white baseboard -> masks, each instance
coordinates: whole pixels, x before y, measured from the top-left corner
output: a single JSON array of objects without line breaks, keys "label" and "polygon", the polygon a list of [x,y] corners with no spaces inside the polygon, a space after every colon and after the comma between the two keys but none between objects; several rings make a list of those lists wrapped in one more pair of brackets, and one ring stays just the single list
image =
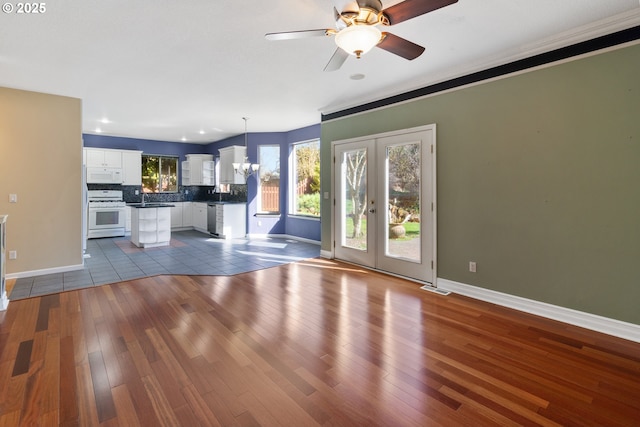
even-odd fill
[{"label": "white baseboard", "polygon": [[332,251],[321,250],[320,252],[320,256],[323,258],[329,259],[333,259],[334,258],[333,253]]},{"label": "white baseboard", "polygon": [[252,233],[254,234],[247,234],[247,238],[254,239],[282,238],[287,239],[295,240],[312,244],[319,245],[321,244],[321,242],[314,240],[301,237],[284,234],[258,234]]},{"label": "white baseboard", "polygon": [[486,289],[445,279],[437,278],[437,284],[438,288],[456,293],[480,300],[515,309],[521,311],[607,334],[640,343],[640,325],[630,323],[546,303]]},{"label": "white baseboard", "polygon": [[46,269],[27,271],[20,272],[7,274],[6,277],[8,279],[14,279],[26,277],[39,276],[50,274],[62,273],[67,272],[73,271],[80,270],[84,268],[84,264],[77,264],[79,265],[74,265],[58,267]]}]

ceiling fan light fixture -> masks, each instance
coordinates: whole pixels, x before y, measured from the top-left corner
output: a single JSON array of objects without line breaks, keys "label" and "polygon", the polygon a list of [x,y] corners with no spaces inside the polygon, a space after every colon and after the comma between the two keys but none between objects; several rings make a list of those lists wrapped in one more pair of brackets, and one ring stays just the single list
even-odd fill
[{"label": "ceiling fan light fixture", "polygon": [[361,55],[366,53],[379,43],[382,37],[382,33],[377,27],[370,25],[352,25],[337,33],[335,37],[336,44],[344,51],[359,58]]}]

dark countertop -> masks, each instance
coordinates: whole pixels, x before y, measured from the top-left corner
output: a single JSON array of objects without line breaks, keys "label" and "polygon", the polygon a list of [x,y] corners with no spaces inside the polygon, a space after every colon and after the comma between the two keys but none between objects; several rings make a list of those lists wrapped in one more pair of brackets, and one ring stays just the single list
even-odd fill
[{"label": "dark countertop", "polygon": [[141,204],[143,203],[128,203],[127,206],[134,208],[159,208],[170,207],[174,207],[175,205],[168,203],[146,202],[148,203]]},{"label": "dark countertop", "polygon": [[206,202],[208,205],[227,204],[245,204],[248,202],[240,201],[208,201]]}]

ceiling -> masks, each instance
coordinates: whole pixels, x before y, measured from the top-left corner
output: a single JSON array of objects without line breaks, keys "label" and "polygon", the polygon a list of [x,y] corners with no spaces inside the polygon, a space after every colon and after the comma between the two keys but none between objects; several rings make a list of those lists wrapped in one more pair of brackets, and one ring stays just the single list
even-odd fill
[{"label": "ceiling", "polygon": [[[282,41],[265,41],[264,33],[334,27],[333,6],[341,7],[345,0],[186,0],[180,1],[136,0],[59,0],[47,3],[43,14],[1,13],[0,18],[0,86],[81,98],[83,102],[83,132],[178,142],[207,143],[243,133],[247,116],[249,132],[283,132],[321,122],[321,113],[330,113],[610,33],[640,25],[640,4],[639,0],[465,0],[391,27],[387,31],[427,47],[424,54],[411,62],[376,47],[359,60],[351,56],[338,72],[322,72],[336,47],[332,36]],[[401,1],[383,0],[385,8]],[[358,74],[365,75],[360,81],[351,78]]]}]

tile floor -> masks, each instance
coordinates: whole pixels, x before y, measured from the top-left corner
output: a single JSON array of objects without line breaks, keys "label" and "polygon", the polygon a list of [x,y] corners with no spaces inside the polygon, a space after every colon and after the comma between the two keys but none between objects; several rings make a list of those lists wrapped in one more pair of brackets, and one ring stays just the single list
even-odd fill
[{"label": "tile floor", "polygon": [[128,280],[161,274],[192,275],[229,275],[256,270],[309,258],[318,257],[320,253],[320,245],[283,238],[222,240],[211,238],[207,235],[196,231],[173,232],[170,246],[144,249],[138,248],[131,243],[129,237],[94,239],[88,241],[87,253],[91,256],[85,259],[85,267],[81,270],[17,279],[9,299],[14,300]]}]

